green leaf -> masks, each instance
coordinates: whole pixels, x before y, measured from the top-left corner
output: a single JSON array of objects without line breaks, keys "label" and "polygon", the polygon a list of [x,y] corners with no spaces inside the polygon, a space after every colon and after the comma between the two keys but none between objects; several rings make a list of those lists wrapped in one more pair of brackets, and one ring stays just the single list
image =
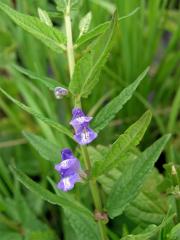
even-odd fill
[{"label": "green leaf", "polygon": [[65,213],[68,217],[68,220],[77,234],[78,239],[81,240],[99,240],[98,232],[97,230],[97,226],[93,218],[93,214],[85,207],[68,194],[61,191],[58,191],[58,195],[54,194],[49,191],[45,189],[37,183],[29,178],[29,177],[19,170],[13,167],[12,169],[21,183],[26,186],[29,190],[35,193],[46,201],[52,204],[54,204],[60,206],[64,209]]},{"label": "green leaf", "polygon": [[92,17],[92,13],[90,12],[89,12],[80,20],[79,27],[80,32],[79,36],[81,36],[87,32],[90,26]]},{"label": "green leaf", "polygon": [[0,175],[1,177],[5,182],[10,189],[13,189],[13,185],[9,170],[8,169],[5,162],[1,159],[3,158],[0,158]]},{"label": "green leaf", "polygon": [[53,91],[54,91],[55,88],[60,86],[65,87],[57,81],[48,77],[41,76],[36,73],[35,73],[20,66],[15,64],[11,65],[18,71],[31,79],[33,79],[38,81],[44,85],[44,86]]},{"label": "green leaf", "polygon": [[12,170],[15,174],[21,183],[27,188],[31,191],[36,194],[43,199],[48,202],[52,204],[60,206],[65,209],[72,211],[78,212],[91,219],[92,217],[92,215],[90,211],[81,204],[78,202],[67,193],[65,193],[61,191],[59,191],[59,195],[57,195],[44,188],[39,184],[34,181],[21,171],[17,169],[14,167],[12,167]]},{"label": "green leaf", "polygon": [[85,216],[75,214],[74,212],[67,210],[65,210],[65,214],[69,222],[73,229],[76,234],[76,238],[79,240],[100,240],[98,233],[97,226],[95,222],[93,221],[88,220]]},{"label": "green leaf", "polygon": [[149,173],[152,169],[155,162],[156,162],[164,148],[170,137],[170,134],[167,134],[159,139],[144,151],[131,166],[129,166],[125,169],[120,177],[116,182],[113,187],[111,192],[107,200],[106,206],[108,213],[111,218],[113,218],[121,214],[129,203],[136,197],[140,190],[140,189]]},{"label": "green leaf", "polygon": [[45,10],[43,10],[40,8],[38,8],[38,14],[41,21],[47,25],[51,27],[53,26],[52,22],[48,14]]},{"label": "green leaf", "polygon": [[3,240],[13,240],[11,239],[16,240],[23,240],[23,237],[19,234],[15,232],[10,231],[12,230],[7,231],[6,229],[6,231],[0,230],[0,234],[1,238],[0,239]]},{"label": "green leaf", "polygon": [[60,154],[60,150],[59,146],[58,146],[43,138],[39,136],[32,133],[27,132],[23,132],[23,134],[25,137],[29,142],[38,152],[43,158],[50,161],[57,162],[59,160]]},{"label": "green leaf", "polygon": [[63,133],[71,138],[73,138],[72,134],[67,128],[56,122],[45,117],[39,113],[35,112],[34,110],[20,102],[16,100],[12,97],[6,92],[1,88],[0,87],[0,92],[1,92],[9,99],[18,106],[22,109],[31,114],[34,116],[47,124],[60,132]]},{"label": "green leaf", "polygon": [[[120,239],[123,240],[149,240],[154,236],[169,223],[172,219],[174,215],[172,214],[170,215],[169,211],[168,213],[164,218],[160,225],[157,226],[153,224],[148,226],[146,229],[139,234],[135,235],[129,235],[122,238]],[[172,239],[170,240],[174,240],[176,239]]]},{"label": "green leaf", "polygon": [[100,72],[106,61],[111,48],[112,44],[113,37],[115,33],[117,25],[117,15],[116,13],[113,17],[112,21],[109,25],[109,27],[105,33],[101,36],[97,40],[95,44],[89,52],[82,58],[78,61],[75,67],[74,74],[69,86],[69,90],[71,91],[73,95],[78,95],[82,97],[87,97],[91,92],[97,83],[99,79]]},{"label": "green leaf", "polygon": [[136,224],[142,226],[149,224],[154,224],[159,225],[162,221],[165,216],[165,214],[167,210],[167,201],[166,196],[162,194],[163,193],[159,191],[159,185],[163,183],[164,181],[164,177],[160,174],[156,168],[154,168],[143,185],[142,189],[140,193],[126,208],[125,211],[125,215],[130,219]]},{"label": "green leaf", "polygon": [[125,103],[127,103],[128,100],[130,100],[133,94],[139,85],[146,75],[149,69],[149,67],[142,72],[134,82],[127,87],[116,97],[103,108],[100,111],[96,116],[93,121],[92,125],[96,132],[98,132],[108,125],[108,124],[123,107]]},{"label": "green leaf", "polygon": [[177,225],[173,227],[168,237],[168,240],[179,240],[180,238],[180,223],[177,224]]},{"label": "green leaf", "polygon": [[[97,26],[93,29],[88,32],[80,37],[81,38],[78,38],[75,45],[77,48],[81,46],[83,44],[100,35],[101,34],[103,34],[108,28],[110,22],[108,21],[106,22],[101,24]],[[131,12],[128,14],[124,16],[119,18],[118,20],[120,23],[120,21],[129,17],[135,14],[139,9],[140,8],[137,8],[135,9]]]},{"label": "green leaf", "polygon": [[118,165],[121,160],[123,159],[123,155],[134,146],[138,145],[144,135],[145,132],[151,120],[152,114],[149,110],[143,114],[140,119],[139,119],[132,125],[122,134],[119,137],[112,145],[110,149],[106,155],[105,154],[105,159],[94,164],[93,170],[92,172],[94,176],[98,176],[103,174],[107,172]]},{"label": "green leaf", "polygon": [[152,224],[153,225],[149,225],[142,233],[135,235],[129,235],[122,238],[120,239],[123,240],[149,240],[150,238],[151,237],[156,233],[158,228],[157,226]]},{"label": "green leaf", "polygon": [[49,230],[40,231],[40,230],[38,231],[31,231],[26,234],[26,236],[25,240],[58,240],[57,236],[55,235],[53,231]]},{"label": "green leaf", "polygon": [[32,34],[32,35],[40,40],[47,46],[56,52],[61,52],[64,48],[63,44],[67,43],[66,42],[66,39],[63,33],[62,33],[58,30],[45,24],[46,23],[41,22],[41,20],[36,17],[34,17],[24,14],[18,12],[14,10],[5,4],[1,3],[0,4],[0,9],[5,13],[18,25],[26,31]]}]

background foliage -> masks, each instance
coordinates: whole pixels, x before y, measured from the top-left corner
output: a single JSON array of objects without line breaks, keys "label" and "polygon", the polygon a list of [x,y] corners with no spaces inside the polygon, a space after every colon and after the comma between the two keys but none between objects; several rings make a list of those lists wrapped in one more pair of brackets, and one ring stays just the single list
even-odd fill
[{"label": "background foliage", "polygon": [[[144,239],[173,240],[180,240],[180,192],[179,188],[180,140],[179,130],[180,126],[179,116],[180,96],[180,45],[180,18],[178,1],[156,0],[149,1],[141,0],[100,0],[73,1],[71,15],[76,64],[74,75],[70,83],[68,64],[65,49],[67,43],[63,12],[66,6],[66,1],[28,0],[2,0],[0,4],[0,167],[0,239],[27,240],[61,239],[72,240],[75,235],[78,240],[100,239],[98,231],[98,225],[93,216],[94,206],[87,183],[78,184],[71,193],[64,193],[56,189],[55,184],[59,179],[54,170],[54,164],[60,161],[60,150],[65,147],[71,147],[82,160],[79,148],[72,140],[72,132],[68,125],[71,118],[71,110],[74,104],[71,96],[59,100],[55,99],[53,91],[56,86],[69,87],[71,94],[83,96],[83,109],[91,116],[95,116],[91,126],[100,134],[98,138],[88,149],[92,166],[92,176],[96,178],[99,187],[103,205],[110,218],[106,226],[108,238],[113,240],[120,239],[146,240]],[[38,17],[38,8],[46,11],[45,24],[43,20],[43,14]],[[116,8],[118,13],[113,14]]]}]

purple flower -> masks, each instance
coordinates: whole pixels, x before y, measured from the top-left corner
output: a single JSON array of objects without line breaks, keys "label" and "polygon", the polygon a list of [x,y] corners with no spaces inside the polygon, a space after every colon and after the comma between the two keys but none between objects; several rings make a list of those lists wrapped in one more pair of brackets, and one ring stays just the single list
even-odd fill
[{"label": "purple flower", "polygon": [[71,122],[70,120],[70,123],[73,127],[75,131],[74,139],[81,145],[89,144],[91,142],[97,137],[97,133],[94,132],[89,126],[90,121],[94,118],[86,116],[80,108],[74,108],[72,112],[72,116],[73,115]]},{"label": "purple flower", "polygon": [[80,173],[81,171],[80,163],[78,159],[76,158],[75,158],[70,149],[63,149],[61,153],[62,159],[62,160],[59,164],[55,165],[55,169],[58,171],[61,176],[61,179],[57,186],[60,189],[65,192],[70,190],[74,187],[75,183],[81,181]]},{"label": "purple flower", "polygon": [[68,94],[68,90],[64,88],[60,87],[56,87],[54,90],[54,94],[57,99],[61,99],[62,98],[66,95]]}]

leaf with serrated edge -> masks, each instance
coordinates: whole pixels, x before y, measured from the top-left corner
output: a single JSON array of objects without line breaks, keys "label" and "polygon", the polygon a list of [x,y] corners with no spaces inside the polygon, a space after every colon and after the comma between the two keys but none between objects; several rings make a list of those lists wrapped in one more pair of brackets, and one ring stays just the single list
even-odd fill
[{"label": "leaf with serrated edge", "polygon": [[43,138],[39,136],[32,133],[27,132],[23,132],[23,134],[28,141],[37,151],[44,159],[54,162],[58,162],[60,157],[60,150],[59,146],[58,146]]},{"label": "leaf with serrated edge", "polygon": [[93,46],[93,48],[82,58],[77,63],[75,67],[74,74],[69,86],[69,90],[71,91],[73,95],[78,95],[82,97],[87,97],[98,82],[100,73],[102,68],[104,65],[107,59],[109,53],[112,46],[112,40],[115,33],[116,28],[117,24],[117,13],[115,13],[107,31],[101,36],[99,37]]},{"label": "leaf with serrated edge", "polygon": [[104,160],[100,161],[99,160],[96,164],[95,163],[93,168],[92,173],[95,176],[99,176],[117,166],[120,160],[121,162],[121,158],[125,152],[126,152],[133,146],[134,146],[138,145],[144,135],[145,132],[151,120],[152,114],[149,110],[143,114],[140,119],[139,119],[127,129],[124,133],[120,135],[118,139],[114,142],[109,151],[106,155]]},{"label": "leaf with serrated edge", "polygon": [[94,128],[96,132],[98,132],[107,126],[109,123],[115,116],[131,98],[133,94],[139,85],[146,75],[149,69],[149,67],[142,72],[134,82],[127,87],[117,96],[103,108],[100,111],[95,117],[92,123],[92,127]]},{"label": "leaf with serrated edge", "polygon": [[155,162],[156,162],[164,148],[170,138],[170,134],[167,134],[159,139],[144,151],[131,166],[127,167],[120,177],[115,183],[107,200],[106,204],[106,208],[110,217],[113,218],[121,214],[128,204],[136,197],[140,190],[142,185],[143,185],[144,181],[153,167]]},{"label": "leaf with serrated edge", "polygon": [[37,118],[44,122],[53,128],[66,135],[70,137],[71,138],[73,138],[73,136],[71,132],[65,127],[58,123],[45,117],[39,113],[35,112],[34,110],[20,102],[16,100],[12,97],[5,91],[1,88],[0,87],[0,92],[1,92],[8,98],[18,106],[22,109],[31,114]]},{"label": "leaf with serrated edge", "polygon": [[46,23],[41,22],[41,20],[36,17],[33,17],[25,14],[19,13],[20,12],[14,10],[5,4],[4,3],[0,3],[0,9],[8,15],[15,23],[41,41],[47,46],[56,52],[62,52],[63,46],[66,42],[66,39],[63,33],[62,33],[58,30],[45,24]]}]

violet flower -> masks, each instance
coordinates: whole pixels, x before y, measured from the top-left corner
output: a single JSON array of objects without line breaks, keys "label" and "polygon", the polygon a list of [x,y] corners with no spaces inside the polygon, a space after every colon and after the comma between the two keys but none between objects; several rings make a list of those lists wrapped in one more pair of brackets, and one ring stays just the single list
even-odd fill
[{"label": "violet flower", "polygon": [[80,174],[81,170],[80,163],[78,159],[73,155],[70,149],[63,149],[61,152],[62,161],[59,164],[55,165],[55,169],[60,173],[61,177],[61,179],[57,185],[57,187],[61,190],[65,192],[71,190],[74,186],[76,182],[80,182],[81,180]]},{"label": "violet flower", "polygon": [[89,126],[89,124],[92,119],[92,117],[90,117],[86,116],[80,108],[74,108],[72,112],[72,116],[73,115],[71,122],[70,120],[70,123],[73,127],[75,131],[75,133],[74,137],[75,141],[79,143],[80,145],[84,145],[88,144],[94,140],[97,136],[97,132],[96,134]]}]

